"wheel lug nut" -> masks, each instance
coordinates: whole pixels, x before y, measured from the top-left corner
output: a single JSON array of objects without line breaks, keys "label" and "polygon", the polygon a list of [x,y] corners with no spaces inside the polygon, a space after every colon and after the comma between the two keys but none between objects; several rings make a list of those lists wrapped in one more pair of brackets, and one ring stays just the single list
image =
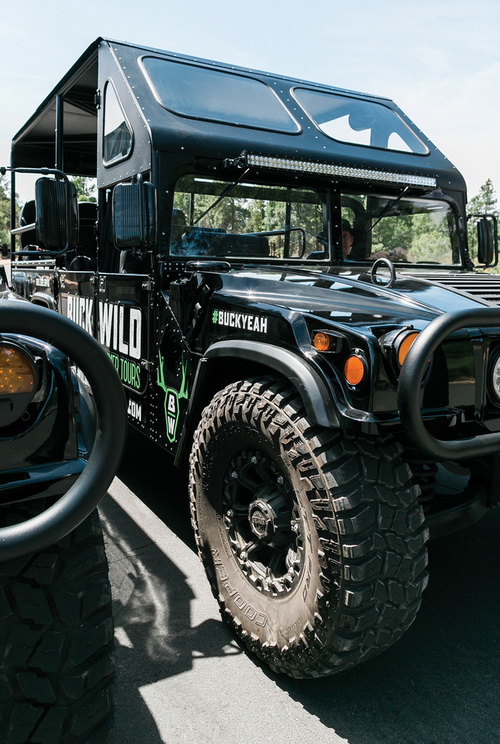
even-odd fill
[{"label": "wheel lug nut", "polygon": [[292,531],[296,533],[296,534],[300,532],[300,527],[298,523],[294,523],[292,526]]},{"label": "wheel lug nut", "polygon": [[234,511],[233,509],[229,509],[228,511],[227,509],[226,515],[229,519],[230,518],[234,517]]},{"label": "wheel lug nut", "polygon": [[282,476],[278,476],[277,480],[277,484],[280,485],[282,485],[284,482],[284,478]]},{"label": "wheel lug nut", "polygon": [[250,462],[253,464],[257,464],[257,460],[256,456],[252,456],[250,459]]},{"label": "wheel lug nut", "polygon": [[246,560],[248,556],[246,551],[242,551],[240,554],[240,556],[241,560],[245,561]]},{"label": "wheel lug nut", "polygon": [[234,470],[231,474],[231,476],[233,479],[237,479],[238,477],[238,473],[235,471]]}]

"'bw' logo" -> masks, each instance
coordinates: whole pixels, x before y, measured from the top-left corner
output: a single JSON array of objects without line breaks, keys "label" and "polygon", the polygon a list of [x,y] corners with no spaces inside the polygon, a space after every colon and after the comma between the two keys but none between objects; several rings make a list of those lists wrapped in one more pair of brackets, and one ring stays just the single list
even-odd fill
[{"label": "'bw' logo", "polygon": [[186,379],[187,373],[186,366],[186,362],[182,362],[182,376],[181,387],[179,391],[167,386],[165,381],[164,366],[164,361],[160,352],[158,352],[157,384],[165,392],[165,400],[164,404],[166,431],[167,438],[170,443],[175,442],[177,437],[177,430],[179,419],[179,399],[188,399],[188,388]]},{"label": "'bw' logo", "polygon": [[166,416],[167,436],[170,442],[175,441],[176,430],[179,416],[178,403],[178,396],[176,392],[168,389],[166,401]]}]

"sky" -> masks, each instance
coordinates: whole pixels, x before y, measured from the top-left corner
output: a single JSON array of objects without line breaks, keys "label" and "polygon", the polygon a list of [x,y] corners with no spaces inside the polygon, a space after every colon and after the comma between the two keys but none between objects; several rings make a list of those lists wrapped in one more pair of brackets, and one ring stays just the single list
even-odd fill
[{"label": "sky", "polygon": [[490,178],[500,198],[500,149],[495,138],[500,134],[500,5],[499,0],[421,0],[412,3],[401,0],[254,0],[139,0],[86,0],[82,3],[54,0],[19,0],[9,3],[10,13],[3,6],[0,49],[0,99],[3,107],[0,122],[0,165],[8,165],[11,139],[79,56],[97,37],[101,36],[283,74],[339,87],[391,97],[462,173],[467,181],[469,198],[475,195],[486,180]]}]

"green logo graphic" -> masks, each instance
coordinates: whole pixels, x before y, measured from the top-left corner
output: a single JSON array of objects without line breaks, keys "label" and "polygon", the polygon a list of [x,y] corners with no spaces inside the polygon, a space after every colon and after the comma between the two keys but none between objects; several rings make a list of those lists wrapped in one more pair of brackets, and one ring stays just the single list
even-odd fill
[{"label": "green logo graphic", "polygon": [[219,312],[218,310],[214,310],[212,316],[212,322],[217,325],[219,316]]},{"label": "green logo graphic", "polygon": [[175,442],[177,435],[177,429],[179,418],[179,400],[188,398],[188,387],[186,379],[187,375],[187,361],[182,361],[182,378],[180,392],[167,386],[165,382],[164,367],[164,359],[160,352],[158,352],[157,384],[164,392],[165,396],[164,407],[167,439],[171,443]]}]

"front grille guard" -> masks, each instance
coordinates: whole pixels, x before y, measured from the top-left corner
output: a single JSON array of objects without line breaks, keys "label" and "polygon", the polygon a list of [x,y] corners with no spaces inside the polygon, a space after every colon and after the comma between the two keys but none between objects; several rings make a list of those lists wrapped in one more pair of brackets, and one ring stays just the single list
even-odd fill
[{"label": "front grille guard", "polygon": [[488,327],[498,327],[500,333],[500,309],[492,308],[462,311],[446,314],[435,319],[420,333],[411,348],[401,370],[397,395],[401,421],[407,435],[418,448],[433,459],[457,460],[495,453],[500,449],[500,432],[477,435],[471,438],[448,440],[436,439],[426,428],[423,422],[419,395],[414,391],[420,391],[429,358],[448,335],[460,329]]}]

